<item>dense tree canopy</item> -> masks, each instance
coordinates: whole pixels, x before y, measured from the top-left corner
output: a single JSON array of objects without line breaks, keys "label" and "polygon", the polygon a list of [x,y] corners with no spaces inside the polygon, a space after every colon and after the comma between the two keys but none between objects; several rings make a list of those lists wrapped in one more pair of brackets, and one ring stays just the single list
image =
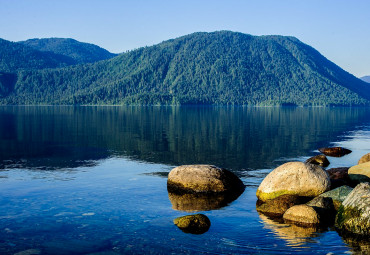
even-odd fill
[{"label": "dense tree canopy", "polygon": [[369,105],[370,95],[370,86],[332,63],[311,47],[293,37],[273,36],[254,36],[226,31],[209,33],[196,33],[163,42],[157,45],[137,49],[107,60],[94,63],[54,69],[28,69],[18,70],[16,81],[12,86],[7,86],[7,93],[2,93],[0,88],[0,103],[5,104],[152,104],[174,104],[255,105]]}]

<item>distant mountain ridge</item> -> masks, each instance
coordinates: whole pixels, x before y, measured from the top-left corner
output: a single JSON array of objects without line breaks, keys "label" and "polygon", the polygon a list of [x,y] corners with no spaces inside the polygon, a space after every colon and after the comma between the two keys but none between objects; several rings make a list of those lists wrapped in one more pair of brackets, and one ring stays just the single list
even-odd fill
[{"label": "distant mountain ridge", "polygon": [[360,78],[362,80],[368,83],[370,83],[370,75],[368,76],[364,76]]},{"label": "distant mountain ridge", "polygon": [[205,104],[214,105],[311,105],[315,106],[344,105],[370,105],[370,86],[329,61],[313,48],[293,37],[277,36],[255,36],[229,31],[219,31],[210,33],[195,33],[166,41],[156,45],[127,52],[110,59],[88,64],[66,67],[59,69],[25,69],[14,71],[16,82],[0,84],[0,104],[120,104],[165,105]]},{"label": "distant mountain ridge", "polygon": [[87,43],[83,43],[69,38],[46,38],[42,39],[31,39],[24,41],[17,42],[43,52],[52,52],[56,54],[63,55],[72,58],[75,62],[77,64],[91,63],[94,62],[111,58],[117,56],[117,54],[110,53],[110,52],[96,45]]}]

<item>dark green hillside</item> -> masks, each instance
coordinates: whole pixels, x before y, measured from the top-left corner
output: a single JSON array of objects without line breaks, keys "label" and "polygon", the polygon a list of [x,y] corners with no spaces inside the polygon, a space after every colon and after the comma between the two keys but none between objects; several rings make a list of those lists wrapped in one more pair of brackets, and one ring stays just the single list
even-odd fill
[{"label": "dark green hillside", "polygon": [[369,105],[370,91],[369,85],[339,68],[311,47],[292,37],[274,36],[254,36],[226,31],[208,33],[196,33],[171,40],[149,47],[142,48],[123,54],[111,59],[91,64],[67,67],[62,69],[31,71],[20,71],[14,89],[0,100],[1,104],[206,104],[229,105]]},{"label": "dark green hillside", "polygon": [[67,66],[75,63],[75,61],[68,57],[50,52],[42,52],[34,49],[25,45],[0,39],[0,71],[5,72],[15,72],[21,69],[34,69],[53,68]]},{"label": "dark green hillside", "polygon": [[98,46],[92,44],[79,42],[73,39],[65,38],[45,38],[43,39],[30,39],[26,41],[18,42],[31,47],[37,50],[42,51],[46,51],[51,52],[69,57],[76,61],[74,62],[80,64],[86,63],[90,63],[111,58],[117,55],[110,52]]}]

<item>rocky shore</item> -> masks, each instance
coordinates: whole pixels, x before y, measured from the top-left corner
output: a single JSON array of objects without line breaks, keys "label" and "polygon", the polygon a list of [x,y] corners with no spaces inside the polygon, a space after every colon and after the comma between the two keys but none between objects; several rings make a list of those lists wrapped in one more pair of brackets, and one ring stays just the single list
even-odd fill
[{"label": "rocky shore", "polygon": [[[333,157],[340,157],[352,152],[350,150],[338,147],[318,149],[323,154],[312,157],[305,162],[288,162],[278,167],[269,173],[260,184],[256,193],[257,199],[256,210],[267,217],[301,228],[334,227],[342,235],[353,235],[360,238],[369,238],[370,234],[370,178],[370,152],[359,159],[358,164],[349,168],[345,167],[324,170],[330,163],[326,156]],[[220,208],[237,199],[244,192],[244,183],[230,171],[211,165],[186,165],[174,168],[169,174],[167,184],[170,200],[174,209],[188,212],[197,211],[206,211]],[[174,220],[175,224],[183,231],[187,233],[200,234],[208,231],[211,222],[204,214],[196,214],[181,217]]]}]

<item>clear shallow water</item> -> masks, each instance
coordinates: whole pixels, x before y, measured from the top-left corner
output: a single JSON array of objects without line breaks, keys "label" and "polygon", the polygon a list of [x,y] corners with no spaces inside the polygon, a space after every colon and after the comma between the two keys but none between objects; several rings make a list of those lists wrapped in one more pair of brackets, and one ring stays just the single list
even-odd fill
[{"label": "clear shallow water", "polygon": [[[275,167],[288,161],[297,160],[302,161],[315,154],[318,147],[337,145],[352,149],[353,153],[341,158],[329,158],[332,167],[354,165],[362,155],[370,152],[370,108],[230,108],[194,107],[1,107],[0,112],[0,253],[11,254],[24,251],[43,254],[94,254],[159,253],[262,254],[343,254],[369,249],[370,244],[340,237],[333,229],[308,229],[275,222],[255,211],[255,192],[262,179]],[[212,220],[209,231],[201,235],[185,234],[173,224],[173,219],[192,213],[174,209],[166,188],[166,175],[175,165],[209,163],[228,168],[235,172],[247,186],[245,192],[228,206],[217,209],[200,211]]]}]

